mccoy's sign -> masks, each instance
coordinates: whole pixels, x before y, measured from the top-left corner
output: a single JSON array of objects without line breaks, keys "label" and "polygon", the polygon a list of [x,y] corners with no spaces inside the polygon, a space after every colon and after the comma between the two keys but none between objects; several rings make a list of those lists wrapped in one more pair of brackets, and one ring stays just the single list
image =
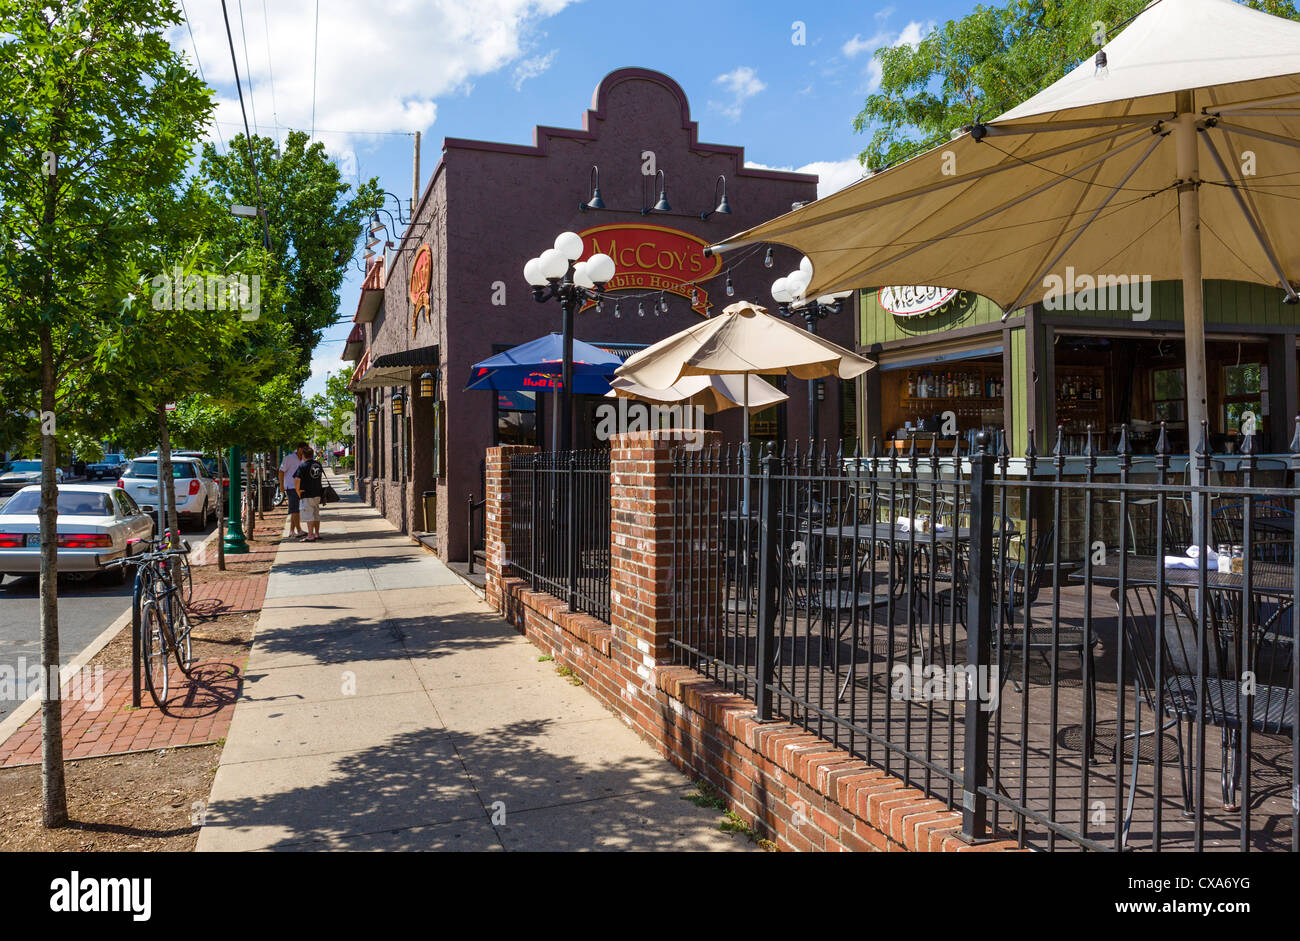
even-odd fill
[{"label": "mccoy's sign", "polygon": [[957,296],[959,290],[928,286],[892,286],[879,289],[878,299],[882,308],[898,317],[916,317],[935,312]]},{"label": "mccoy's sign", "polygon": [[682,231],[653,225],[609,224],[588,229],[579,233],[584,241],[584,259],[596,253],[606,253],[615,261],[616,273],[607,286],[607,291],[662,291],[690,299],[693,287],[698,299],[691,305],[697,313],[707,317],[710,305],[707,292],[700,284],[720,272],[723,263],[720,257],[705,257],[704,250],[709,243]]}]

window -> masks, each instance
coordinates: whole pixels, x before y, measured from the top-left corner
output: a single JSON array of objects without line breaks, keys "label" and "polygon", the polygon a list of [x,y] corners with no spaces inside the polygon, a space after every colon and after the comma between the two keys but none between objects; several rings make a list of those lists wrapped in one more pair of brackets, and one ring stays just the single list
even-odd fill
[{"label": "window", "polygon": [[[107,493],[101,492],[60,490],[57,495],[56,511],[57,515],[100,516],[113,516]],[[26,490],[20,492],[6,503],[0,514],[5,515],[35,515],[40,507],[40,490]]]},{"label": "window", "polygon": [[496,445],[538,445],[536,392],[502,391],[497,393],[496,408]]},{"label": "window", "polygon": [[[123,476],[150,479],[156,479],[158,475],[158,462],[153,460],[132,461]],[[184,461],[173,461],[171,468],[173,479],[186,479],[196,477],[195,463]]]},{"label": "window", "polygon": [[1255,415],[1257,431],[1263,431],[1263,398],[1262,394],[1264,365],[1257,362],[1223,367],[1224,432],[1240,433],[1242,420],[1247,413]]},{"label": "window", "polygon": [[1153,391],[1154,417],[1156,421],[1178,422],[1186,420],[1185,372],[1183,368],[1168,368],[1153,371]]},{"label": "window", "polygon": [[401,457],[400,449],[401,429],[401,421],[400,417],[392,413],[392,404],[394,389],[390,389],[389,400],[390,463],[389,470],[390,481],[396,482],[400,480]]}]

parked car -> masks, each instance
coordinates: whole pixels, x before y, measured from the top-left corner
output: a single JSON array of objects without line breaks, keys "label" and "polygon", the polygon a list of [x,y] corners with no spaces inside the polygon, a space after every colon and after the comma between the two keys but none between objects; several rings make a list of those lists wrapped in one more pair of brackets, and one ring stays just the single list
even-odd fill
[{"label": "parked car", "polygon": [[229,472],[224,458],[193,450],[183,450],[173,453],[189,457],[197,457],[204,463],[209,475],[221,484],[223,500],[227,498],[229,486]]},{"label": "parked car", "polygon": [[[42,468],[42,460],[16,460],[0,464],[0,495],[12,494],[31,484],[39,482]],[[62,468],[55,468],[55,475],[56,483],[61,483],[65,477]]]},{"label": "parked car", "polygon": [[[209,474],[202,460],[195,457],[173,456],[171,463],[177,513],[183,526],[187,520],[201,528],[216,517],[221,491],[220,485]],[[144,457],[130,461],[116,484],[117,488],[126,491],[146,513],[154,513],[159,503],[158,461],[156,457]]]},{"label": "parked car", "polygon": [[[59,486],[57,496],[57,563],[60,574],[89,577],[102,570],[104,564],[137,551],[137,546],[152,538],[154,523],[126,492],[104,485],[70,484]],[[41,546],[39,520],[40,486],[28,486],[21,490],[0,509],[0,576],[33,574],[39,571]],[[118,569],[119,580],[125,577],[125,569]]]},{"label": "parked car", "polygon": [[127,462],[124,454],[118,453],[107,453],[102,461],[89,463],[86,467],[86,475],[88,479],[96,480],[106,478],[116,478],[120,476]]}]

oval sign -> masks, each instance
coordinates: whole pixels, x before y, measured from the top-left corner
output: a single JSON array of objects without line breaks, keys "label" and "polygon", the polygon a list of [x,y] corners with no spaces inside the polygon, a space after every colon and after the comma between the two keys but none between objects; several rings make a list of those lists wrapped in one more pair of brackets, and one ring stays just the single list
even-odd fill
[{"label": "oval sign", "polygon": [[925,315],[940,308],[951,300],[960,292],[956,289],[950,289],[932,286],[910,285],[912,286],[892,286],[879,289],[878,298],[881,307],[898,317],[912,317]]},{"label": "oval sign", "polygon": [[579,233],[584,241],[584,259],[595,253],[607,253],[616,263],[616,273],[607,286],[606,291],[636,290],[644,292],[661,291],[693,299],[693,309],[700,314],[707,317],[710,305],[707,291],[702,284],[717,275],[724,265],[720,256],[705,256],[704,251],[710,243],[686,232],[656,225],[615,223],[586,229]]}]

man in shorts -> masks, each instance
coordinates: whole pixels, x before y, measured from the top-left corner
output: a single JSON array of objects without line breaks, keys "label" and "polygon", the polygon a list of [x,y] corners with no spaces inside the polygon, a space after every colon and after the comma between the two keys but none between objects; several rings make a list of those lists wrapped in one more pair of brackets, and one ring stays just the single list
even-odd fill
[{"label": "man in shorts", "polygon": [[314,450],[304,444],[302,452],[303,459],[295,472],[294,479],[295,488],[298,496],[302,522],[306,524],[308,531],[304,541],[310,542],[319,540],[320,520],[320,508],[324,485],[324,470],[321,464],[314,459]]},{"label": "man in shorts", "polygon": [[306,442],[299,442],[295,447],[294,452],[286,455],[282,461],[278,473],[280,488],[286,495],[288,502],[288,517],[290,525],[290,537],[301,537],[306,535],[301,525],[300,516],[299,494],[295,488],[295,474],[303,459],[303,453],[308,447]]}]

